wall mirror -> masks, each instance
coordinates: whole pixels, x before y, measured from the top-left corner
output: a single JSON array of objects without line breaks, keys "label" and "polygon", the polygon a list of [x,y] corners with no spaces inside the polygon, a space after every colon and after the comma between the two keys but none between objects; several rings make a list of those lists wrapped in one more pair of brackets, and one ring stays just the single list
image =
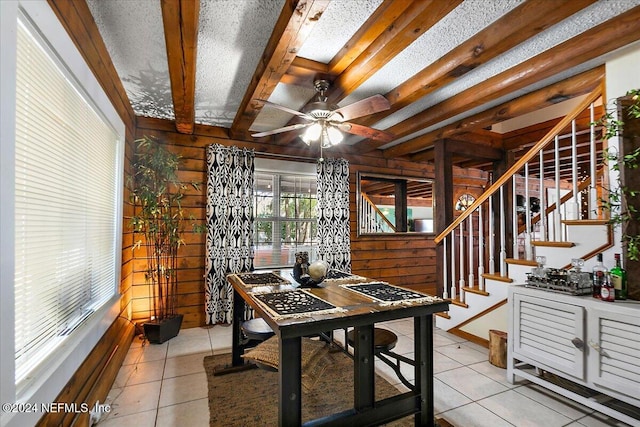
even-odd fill
[{"label": "wall mirror", "polygon": [[414,233],[433,233],[434,227],[433,192],[434,188],[432,180],[417,178],[358,173],[358,234]]}]

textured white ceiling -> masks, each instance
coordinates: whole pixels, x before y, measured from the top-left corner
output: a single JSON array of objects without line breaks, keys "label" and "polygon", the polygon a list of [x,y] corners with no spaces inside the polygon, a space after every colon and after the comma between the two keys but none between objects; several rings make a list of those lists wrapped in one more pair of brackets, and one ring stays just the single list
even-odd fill
[{"label": "textured white ceiling", "polygon": [[[284,4],[285,0],[201,0],[197,60],[195,106],[197,123],[227,127],[231,125]],[[173,119],[173,112],[161,13],[159,0],[87,0],[87,1],[137,115]],[[377,93],[385,94],[520,4],[524,0],[466,0],[374,74],[339,105],[346,105]],[[377,123],[374,127],[385,129],[449,98],[631,8],[640,5],[640,0],[601,0],[562,22],[405,108]],[[327,64],[380,4],[383,0],[332,0],[298,52],[299,56]],[[477,108],[421,132],[425,132],[491,107],[542,86],[565,78],[604,62],[603,57]],[[269,100],[298,110],[314,95],[313,90],[292,85],[279,84]],[[263,108],[253,125],[252,130],[268,130],[284,125],[292,116],[272,108]],[[417,133],[395,141],[391,145],[416,136]],[[358,138],[352,137],[347,141],[352,143]],[[555,1],[549,0],[550,8]]]},{"label": "textured white ceiling", "polygon": [[196,96],[195,100],[196,112],[196,122],[226,127],[232,123],[254,71],[265,48],[284,4],[284,0],[208,0],[201,1],[197,55]]},{"label": "textured white ceiling", "polygon": [[160,0],[145,0],[141,1],[123,0],[87,0],[88,4],[133,107],[137,115],[170,119],[174,118],[173,108],[161,11]]}]

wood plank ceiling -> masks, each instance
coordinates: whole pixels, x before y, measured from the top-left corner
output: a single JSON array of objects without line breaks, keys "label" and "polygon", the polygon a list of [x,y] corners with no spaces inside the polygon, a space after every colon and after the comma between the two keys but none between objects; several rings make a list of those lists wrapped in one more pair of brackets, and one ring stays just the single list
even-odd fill
[{"label": "wood plank ceiling", "polygon": [[[352,120],[357,124],[385,130],[396,136],[391,143],[351,136],[333,150],[356,154],[379,150],[386,159],[401,157],[421,162],[433,161],[433,144],[440,139],[450,141],[456,163],[465,167],[487,167],[507,149],[515,150],[535,142],[518,132],[500,133],[494,125],[503,122],[509,123],[527,114],[586,94],[604,82],[604,62],[617,50],[640,40],[640,0],[504,0],[487,2],[479,0],[246,0],[235,2],[216,0],[162,0],[158,3],[139,0],[86,0],[137,115],[173,119],[178,132],[189,134],[198,126],[213,126],[230,138],[264,143],[267,151],[269,144],[304,146],[296,131],[259,139],[252,138],[250,134],[295,123],[300,118],[264,107],[258,99],[269,100],[297,111],[314,98],[313,82],[319,75],[331,81],[327,102],[344,106],[380,92],[390,102],[390,110]],[[128,24],[137,17],[142,21],[134,29]],[[161,18],[163,26],[148,24]],[[147,64],[144,69],[132,70],[138,64]]]}]

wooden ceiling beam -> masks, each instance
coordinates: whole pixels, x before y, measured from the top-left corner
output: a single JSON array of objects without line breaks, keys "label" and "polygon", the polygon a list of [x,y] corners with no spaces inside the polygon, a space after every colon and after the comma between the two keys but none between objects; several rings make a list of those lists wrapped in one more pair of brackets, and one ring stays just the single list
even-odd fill
[{"label": "wooden ceiling beam", "polygon": [[161,0],[161,5],[163,20],[165,40],[168,62],[168,69],[170,77],[176,128],[179,133],[189,134],[193,133],[195,121],[195,87],[196,61],[199,14],[199,2],[188,0]]},{"label": "wooden ceiling beam", "polygon": [[501,149],[496,148],[486,145],[452,139],[448,139],[445,145],[445,149],[453,155],[457,155],[472,159],[478,159],[499,160],[503,157],[504,153]]},{"label": "wooden ceiling beam", "polygon": [[305,87],[313,87],[313,83],[317,75],[328,75],[328,68],[327,64],[312,60],[300,57],[296,57],[280,81],[281,83],[295,85]]},{"label": "wooden ceiling beam", "polygon": [[502,150],[502,135],[499,133],[484,129],[475,129],[468,132],[458,133],[451,136],[451,138],[460,141],[469,142],[483,145],[495,148]]},{"label": "wooden ceiling beam", "polygon": [[391,27],[394,23],[405,11],[411,3],[411,0],[384,0],[367,20],[356,32],[351,38],[337,53],[328,65],[328,73],[335,76],[341,74],[348,67],[386,31]]},{"label": "wooden ceiling beam", "polygon": [[[389,4],[398,7],[389,12],[389,16],[395,14],[408,2],[406,9],[389,25],[385,26],[381,25],[377,30],[380,34],[334,81],[328,97],[330,103],[337,103],[352,92],[387,63],[406,48],[452,10],[460,4],[462,0],[424,0],[415,2],[400,1]],[[370,22],[368,31],[373,32],[373,27],[378,24]],[[380,28],[385,30],[380,32]]]},{"label": "wooden ceiling beam", "polygon": [[[453,0],[449,2],[437,2],[438,8],[428,8],[437,0],[432,0],[415,2],[410,0],[385,0],[334,57],[327,67],[327,75],[332,81],[328,96],[328,102],[336,104],[354,90],[363,82],[391,59],[398,54],[446,14],[441,14],[446,10],[451,10],[462,0]],[[278,145],[285,145],[291,143],[299,134],[295,132],[276,135],[273,142]],[[300,118],[294,117],[286,124],[289,125],[301,122]]]},{"label": "wooden ceiling beam", "polygon": [[485,63],[594,2],[594,0],[582,0],[578,1],[564,0],[555,4],[550,8],[547,0],[531,0],[522,4],[433,63],[411,78],[385,94],[391,105],[391,109],[362,119],[359,123],[370,126],[430,93]]},{"label": "wooden ceiling beam", "polygon": [[387,129],[399,138],[436,124],[463,112],[482,105],[576,66],[631,43],[640,39],[640,5],[582,33],[524,62],[486,80]]},{"label": "wooden ceiling beam", "polygon": [[314,26],[319,20],[330,0],[287,0],[282,11],[248,87],[230,129],[231,136],[240,135],[245,135],[263,106],[251,101],[255,99],[268,99],[296,57],[297,52],[304,42]]},{"label": "wooden ceiling beam", "polygon": [[565,100],[590,93],[596,87],[602,83],[605,73],[604,66],[600,66],[593,69],[525,95],[451,124],[383,150],[384,158],[392,158],[423,150],[433,145],[436,140],[453,137],[454,135],[484,127],[529,113]]}]

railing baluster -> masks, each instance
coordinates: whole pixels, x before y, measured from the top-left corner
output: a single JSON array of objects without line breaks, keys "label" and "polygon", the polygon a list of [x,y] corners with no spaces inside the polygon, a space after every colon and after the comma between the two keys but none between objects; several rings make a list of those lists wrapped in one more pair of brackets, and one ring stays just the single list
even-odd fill
[{"label": "railing baluster", "polygon": [[525,165],[525,228],[524,255],[525,259],[530,260],[532,259],[532,255],[531,234],[531,213],[530,200],[529,175],[529,164],[528,161]]},{"label": "railing baluster", "polygon": [[547,219],[546,210],[546,191],[544,179],[544,150],[541,149],[539,157],[539,174],[540,182],[539,186],[540,190],[539,189],[540,210],[539,208],[540,222],[538,240],[546,240]]},{"label": "railing baluster", "polygon": [[461,222],[459,226],[459,231],[460,235],[459,242],[459,269],[460,267],[459,276],[459,289],[460,301],[464,302],[463,298],[464,296],[462,288],[465,286],[464,271],[464,239],[463,226],[464,222]]},{"label": "railing baluster", "polygon": [[520,259],[519,252],[519,243],[518,222],[517,195],[516,191],[517,185],[517,175],[514,175],[512,181],[512,232],[513,240],[512,244],[513,248],[513,259]]},{"label": "railing baluster", "polygon": [[578,171],[577,144],[576,121],[572,120],[571,134],[572,154],[572,174],[571,181],[572,179],[573,201],[574,214],[572,219],[581,219],[581,214],[579,206],[578,179]]},{"label": "railing baluster", "polygon": [[469,244],[468,255],[469,258],[468,263],[468,268],[469,272],[468,279],[468,287],[473,288],[475,283],[474,272],[474,257],[473,253],[474,247],[473,243],[474,239],[473,222],[473,212],[468,218],[468,246]]},{"label": "railing baluster", "polygon": [[451,276],[452,274],[451,283],[451,299],[456,299],[457,295],[456,269],[455,248],[455,228],[451,232],[452,239],[451,250]]},{"label": "railing baluster", "polygon": [[[448,279],[448,269],[445,261],[443,271],[443,293],[442,298],[447,299],[448,297],[448,290],[449,286]],[[443,240],[443,250],[444,258],[446,261],[447,253],[447,245],[448,237]]]},{"label": "railing baluster", "polygon": [[596,184],[597,177],[596,168],[596,146],[595,123],[595,118],[594,103],[591,103],[590,108],[590,176],[589,199],[589,219],[597,219],[599,216],[598,202]]},{"label": "railing baluster", "polygon": [[500,276],[505,277],[506,275],[506,238],[505,215],[504,185],[500,189],[500,222],[501,226],[500,245]]},{"label": "railing baluster", "polygon": [[481,204],[478,209],[478,273],[478,284],[480,290],[484,291],[484,276],[483,278],[484,270],[484,238],[483,211]]},{"label": "railing baluster", "polygon": [[560,171],[559,148],[559,138],[556,134],[555,139],[554,155],[555,167],[555,178],[556,208],[554,212],[554,226],[553,241],[561,241],[561,217],[560,202],[561,198],[560,187]]},{"label": "railing baluster", "polygon": [[493,205],[493,197],[489,197],[489,210],[488,214],[489,232],[489,274],[495,274],[495,243],[496,245],[495,232],[494,214]]}]

